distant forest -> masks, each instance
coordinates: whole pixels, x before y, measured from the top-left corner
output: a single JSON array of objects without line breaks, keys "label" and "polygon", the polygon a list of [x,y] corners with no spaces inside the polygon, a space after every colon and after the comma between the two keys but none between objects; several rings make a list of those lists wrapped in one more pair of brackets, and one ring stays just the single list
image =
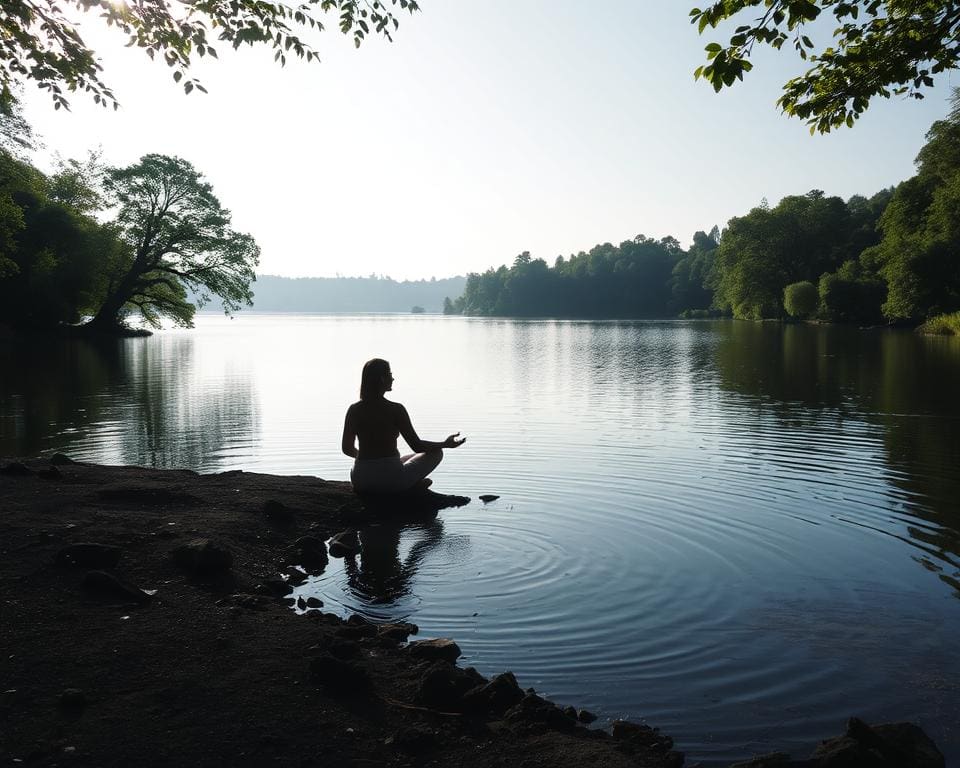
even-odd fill
[{"label": "distant forest", "polygon": [[[415,306],[427,312],[441,312],[445,296],[463,294],[466,278],[462,276],[448,278],[411,281],[396,281],[388,277],[290,278],[272,275],[260,275],[252,285],[253,295],[252,311],[287,312],[410,312]],[[202,310],[222,310],[220,303],[214,298]]]},{"label": "distant forest", "polygon": [[746,214],[731,219],[724,230],[697,231],[686,251],[675,237],[652,239],[641,235],[617,245],[602,243],[585,252],[557,257],[552,266],[524,251],[510,265],[468,275],[463,295],[446,298],[445,314],[619,318],[731,316],[744,319],[793,318],[869,323],[911,323],[942,321],[960,333],[960,89],[956,90],[950,116],[933,124],[916,162],[917,175],[893,188],[882,190],[871,196],[831,197],[818,190],[785,198],[772,208],[765,200]]}]

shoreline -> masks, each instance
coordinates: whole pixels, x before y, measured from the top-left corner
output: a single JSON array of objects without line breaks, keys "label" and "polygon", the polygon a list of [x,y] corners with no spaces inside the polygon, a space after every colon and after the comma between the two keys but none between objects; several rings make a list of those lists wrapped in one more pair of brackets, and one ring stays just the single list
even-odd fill
[{"label": "shoreline", "polygon": [[[238,471],[201,475],[192,471],[78,464],[59,454],[50,459],[0,460],[0,635],[4,647],[0,699],[0,760],[35,765],[345,765],[570,766],[590,761],[598,765],[678,768],[686,763],[669,737],[643,724],[615,721],[609,731],[585,727],[589,715],[542,698],[507,672],[488,678],[457,665],[456,638],[423,641],[410,624],[373,625],[357,615],[344,620],[314,604],[299,616],[286,596],[301,569],[320,574],[335,551],[324,542],[371,517],[347,483],[306,476],[278,476]],[[848,760],[885,742],[901,756],[926,757],[895,765],[938,766],[935,748],[916,726],[870,727],[852,724],[845,736],[825,742],[816,760],[788,761],[783,754],[751,765],[774,766],[882,765]],[[405,510],[409,514],[432,516],[458,498],[436,495]]]}]

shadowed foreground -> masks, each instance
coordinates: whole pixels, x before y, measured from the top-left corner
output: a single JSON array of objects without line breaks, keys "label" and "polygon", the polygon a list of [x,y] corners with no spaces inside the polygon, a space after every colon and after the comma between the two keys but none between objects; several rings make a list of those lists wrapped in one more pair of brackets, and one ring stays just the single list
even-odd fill
[{"label": "shadowed foreground", "polygon": [[[193,472],[85,465],[57,456],[54,461],[0,462],[0,584],[2,595],[3,690],[0,694],[0,761],[20,760],[29,765],[265,765],[401,766],[405,765],[526,766],[682,766],[669,738],[644,725],[616,722],[610,732],[583,727],[590,715],[549,703],[507,672],[489,679],[455,664],[460,651],[452,640],[408,641],[417,628],[408,624],[373,625],[356,616],[344,621],[312,604],[299,616],[285,597],[304,572],[321,573],[328,560],[327,541],[337,532],[390,510],[399,515],[428,516],[467,500],[431,493],[396,504],[382,498],[361,503],[346,483],[235,472],[201,476]],[[782,756],[754,765],[943,766],[943,760],[917,727],[875,729],[854,721],[845,736],[827,743],[816,760],[789,762]]]}]

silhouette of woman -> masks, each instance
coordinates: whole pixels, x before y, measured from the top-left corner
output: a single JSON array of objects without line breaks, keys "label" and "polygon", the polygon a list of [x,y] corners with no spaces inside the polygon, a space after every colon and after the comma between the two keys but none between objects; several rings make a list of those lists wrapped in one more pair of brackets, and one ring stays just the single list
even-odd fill
[{"label": "silhouette of woman", "polygon": [[[432,483],[427,477],[437,466],[443,458],[442,448],[457,448],[464,443],[466,438],[459,438],[459,432],[449,436],[442,443],[423,440],[418,436],[403,405],[385,399],[385,393],[392,390],[393,378],[389,362],[375,357],[364,364],[361,377],[360,400],[349,407],[346,414],[342,439],[342,452],[356,460],[350,475],[354,490],[359,493],[396,493],[418,488],[426,488]],[[400,435],[416,453],[401,457],[397,448],[397,440]]]}]

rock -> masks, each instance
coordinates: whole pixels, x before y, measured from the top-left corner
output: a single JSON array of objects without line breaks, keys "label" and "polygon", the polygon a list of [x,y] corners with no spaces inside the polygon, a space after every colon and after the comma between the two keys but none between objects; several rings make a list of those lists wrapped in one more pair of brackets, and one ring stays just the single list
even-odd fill
[{"label": "rock", "polygon": [[388,623],[377,626],[377,631],[378,637],[389,639],[398,642],[405,642],[409,635],[418,633],[419,629],[415,624],[403,622]]},{"label": "rock", "polygon": [[296,549],[299,562],[297,563],[311,573],[318,574],[324,570],[328,562],[328,556],[325,544],[321,539],[311,536],[304,536],[297,539],[294,545]]},{"label": "rock", "polygon": [[151,595],[132,585],[123,582],[111,574],[98,570],[91,570],[85,574],[81,584],[84,590],[96,596],[144,603],[150,600]]},{"label": "rock", "polygon": [[509,723],[531,725],[544,725],[554,730],[569,732],[575,729],[576,725],[575,719],[568,716],[554,704],[535,694],[527,693],[520,701],[505,712],[504,719]]},{"label": "rock", "polygon": [[115,546],[96,543],[81,542],[66,545],[59,550],[54,561],[59,565],[66,565],[87,568],[99,569],[116,568],[122,555],[122,549]]},{"label": "rock", "polygon": [[463,710],[480,714],[494,714],[501,715],[522,700],[525,694],[520,688],[513,674],[508,671],[492,678],[489,682],[479,685],[465,694],[463,701]]},{"label": "rock", "polygon": [[868,768],[944,768],[946,761],[935,745],[919,726],[909,723],[884,724],[871,727],[858,718],[850,718],[845,735],[824,741],[813,751],[812,758],[823,768]]},{"label": "rock", "polygon": [[564,715],[574,721],[578,720],[577,710],[571,706],[566,706],[562,711]]},{"label": "rock", "polygon": [[308,575],[303,570],[292,566],[285,569],[283,573],[288,577],[288,581],[286,583],[293,586],[298,586],[307,581]]},{"label": "rock", "polygon": [[488,494],[481,494],[478,498],[485,504],[496,500],[500,498],[500,495]]},{"label": "rock", "polygon": [[293,512],[281,502],[274,500],[269,500],[265,502],[262,510],[265,517],[273,523],[288,524],[292,522],[294,518]]},{"label": "rock", "polygon": [[3,474],[13,476],[28,476],[33,474],[33,470],[32,470],[22,463],[18,462],[10,462],[0,469],[0,474]]},{"label": "rock", "polygon": [[311,596],[306,599],[306,607],[315,609],[318,608],[323,607],[324,603],[319,599],[314,596]]},{"label": "rock", "polygon": [[54,454],[50,457],[49,461],[51,465],[65,465],[76,464],[76,462],[64,454],[59,452]]},{"label": "rock", "polygon": [[86,698],[84,693],[81,689],[75,688],[68,688],[63,691],[60,697],[59,702],[60,707],[67,710],[77,710],[83,708],[86,704]]},{"label": "rock", "polygon": [[597,715],[585,709],[580,709],[577,713],[577,718],[581,723],[588,724],[595,722],[597,719]]},{"label": "rock", "polygon": [[302,610],[306,609],[306,601],[302,596],[298,596],[297,599],[296,604],[299,609]]},{"label": "rock", "polygon": [[245,593],[232,594],[230,599],[235,606],[251,611],[263,612],[267,610],[267,599],[260,595]]},{"label": "rock", "polygon": [[407,652],[415,658],[429,661],[440,660],[454,663],[461,654],[461,648],[451,639],[439,638],[435,639],[413,641],[407,647]]},{"label": "rock", "polygon": [[310,666],[311,675],[316,682],[335,692],[345,694],[366,692],[371,686],[371,681],[365,669],[355,663],[336,658],[331,655],[323,655],[311,660]]},{"label": "rock", "polygon": [[430,666],[423,675],[420,680],[416,697],[419,702],[431,708],[443,711],[455,711],[460,709],[461,700],[467,692],[477,686],[477,679],[469,672],[447,663],[437,662]]},{"label": "rock", "polygon": [[175,563],[192,577],[200,579],[207,579],[223,575],[229,571],[233,563],[233,556],[229,551],[206,538],[198,538],[176,548],[172,554]]},{"label": "rock", "polygon": [[355,530],[349,529],[337,534],[330,539],[328,547],[330,557],[341,558],[357,554],[360,550],[359,540]]},{"label": "rock", "polygon": [[61,478],[62,474],[56,466],[52,466],[38,471],[37,474],[40,478],[47,480],[55,480]]}]

